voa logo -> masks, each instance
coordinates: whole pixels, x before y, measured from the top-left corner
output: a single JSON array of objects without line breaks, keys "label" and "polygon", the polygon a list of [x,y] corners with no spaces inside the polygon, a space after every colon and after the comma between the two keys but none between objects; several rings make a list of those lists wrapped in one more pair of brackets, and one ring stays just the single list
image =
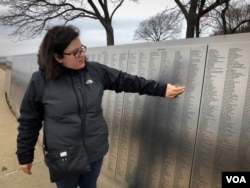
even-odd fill
[{"label": "voa logo", "polygon": [[247,183],[245,177],[243,176],[226,176],[227,183],[234,183],[238,184],[241,183]]}]

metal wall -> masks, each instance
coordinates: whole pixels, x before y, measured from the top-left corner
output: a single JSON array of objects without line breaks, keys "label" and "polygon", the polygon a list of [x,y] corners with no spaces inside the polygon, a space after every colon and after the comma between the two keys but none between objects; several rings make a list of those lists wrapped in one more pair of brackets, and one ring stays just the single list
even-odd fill
[{"label": "metal wall", "polygon": [[[102,173],[110,182],[111,187],[138,188],[221,188],[221,171],[250,171],[250,147],[248,143],[250,138],[250,34],[238,34],[225,36],[160,42],[125,45],[108,47],[90,48],[87,53],[89,59],[100,62],[127,72],[162,82],[169,82],[186,86],[186,92],[182,95],[175,99],[169,99],[126,93],[117,94],[111,91],[106,91],[103,100],[104,114],[109,126],[110,136],[109,135],[110,148],[109,152],[105,157]],[[5,88],[10,103],[17,116],[21,100],[32,72],[37,69],[35,53],[30,55],[13,56],[11,66],[8,66],[12,76],[6,78],[11,79],[10,86]]]},{"label": "metal wall", "polygon": [[33,72],[38,69],[37,61],[37,57],[36,54],[29,54],[25,55],[22,55],[10,57],[7,58],[8,60],[6,64],[7,65],[6,70],[6,82],[5,80],[6,86],[6,91],[9,102],[9,103],[14,114],[18,117],[19,115],[19,110],[21,102],[27,86],[30,78]]}]

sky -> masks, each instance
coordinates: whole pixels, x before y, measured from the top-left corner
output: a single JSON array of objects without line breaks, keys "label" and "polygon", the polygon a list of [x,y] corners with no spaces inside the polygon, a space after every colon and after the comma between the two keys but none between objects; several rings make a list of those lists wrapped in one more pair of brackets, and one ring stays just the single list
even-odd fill
[{"label": "sky", "polygon": [[[132,2],[128,0],[126,0],[124,4],[118,9],[113,18],[113,24],[115,41],[115,45],[128,44],[134,43],[145,42],[146,41],[138,41],[133,40],[134,31],[136,30],[140,22],[153,16],[162,11],[175,5],[174,0],[139,0],[139,3]],[[7,35],[10,33],[10,28],[7,28],[0,25],[0,56],[8,56],[25,54],[36,53],[44,35],[28,40],[23,40],[19,41],[18,38],[12,38]],[[70,23],[80,28],[81,33],[80,38],[83,43],[89,47],[93,47],[106,46],[106,35],[105,31],[102,26],[99,22],[91,19],[79,19]]]}]

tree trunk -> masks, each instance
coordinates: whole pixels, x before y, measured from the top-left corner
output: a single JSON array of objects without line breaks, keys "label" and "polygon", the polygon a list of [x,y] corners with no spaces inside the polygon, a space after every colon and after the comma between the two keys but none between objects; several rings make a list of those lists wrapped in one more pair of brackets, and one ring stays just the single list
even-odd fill
[{"label": "tree trunk", "polygon": [[106,32],[106,34],[107,46],[111,46],[114,45],[114,33],[112,25],[111,24],[109,28],[105,28]]},{"label": "tree trunk", "polygon": [[200,32],[200,20],[198,17],[196,21],[196,26],[195,30],[196,32],[196,38],[199,38]]},{"label": "tree trunk", "polygon": [[195,28],[196,24],[197,16],[196,14],[197,0],[191,0],[190,5],[190,7],[187,19],[187,25],[186,38],[194,38],[195,31],[196,27]]},{"label": "tree trunk", "polygon": [[223,28],[223,34],[226,34],[224,35],[228,34],[227,24],[226,19],[226,13],[228,10],[229,6],[229,2],[226,2],[225,5],[226,5],[222,11],[221,16]]},{"label": "tree trunk", "polygon": [[193,19],[189,19],[188,18],[187,23],[186,38],[194,38],[195,28],[195,23]]},{"label": "tree trunk", "polygon": [[111,46],[114,45],[114,33],[112,25],[112,21],[111,20],[107,21],[108,20],[103,21],[105,20],[100,20],[100,21],[104,28],[106,33],[106,42],[107,46]]}]

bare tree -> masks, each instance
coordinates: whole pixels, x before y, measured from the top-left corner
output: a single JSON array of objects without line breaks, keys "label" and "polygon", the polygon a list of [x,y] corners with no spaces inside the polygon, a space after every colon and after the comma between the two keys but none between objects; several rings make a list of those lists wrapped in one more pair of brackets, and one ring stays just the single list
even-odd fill
[{"label": "bare tree", "polygon": [[189,1],[181,0],[175,0],[175,1],[177,5],[180,9],[184,16],[186,20],[187,27],[186,34],[186,38],[190,38],[199,37],[200,33],[200,19],[209,12],[219,6],[221,6],[226,3],[230,1],[230,0],[205,0],[187,0]]},{"label": "bare tree", "polygon": [[158,41],[177,38],[176,37],[181,31],[181,19],[178,12],[165,11],[161,13],[160,13],[145,20],[139,23],[139,27],[135,30],[134,35],[134,40]]},{"label": "bare tree", "polygon": [[107,45],[114,45],[114,33],[112,23],[112,19],[117,10],[121,7],[125,0],[99,0],[97,1],[89,0],[86,1],[82,0],[21,0],[1,0],[0,5],[7,6],[9,10],[0,15],[0,19],[1,23],[5,26],[13,26],[16,28],[12,35],[13,36],[18,36],[35,37],[41,34],[42,31],[47,29],[53,22],[58,21],[62,22],[64,24],[78,18],[88,18],[92,19],[99,20],[106,32],[106,37]]},{"label": "bare tree", "polygon": [[211,12],[210,20],[208,24],[210,25],[210,27],[214,28],[214,32],[212,35],[230,34],[237,33],[250,32],[250,4],[244,1],[235,1],[228,3],[222,8],[215,9],[215,10]]}]

